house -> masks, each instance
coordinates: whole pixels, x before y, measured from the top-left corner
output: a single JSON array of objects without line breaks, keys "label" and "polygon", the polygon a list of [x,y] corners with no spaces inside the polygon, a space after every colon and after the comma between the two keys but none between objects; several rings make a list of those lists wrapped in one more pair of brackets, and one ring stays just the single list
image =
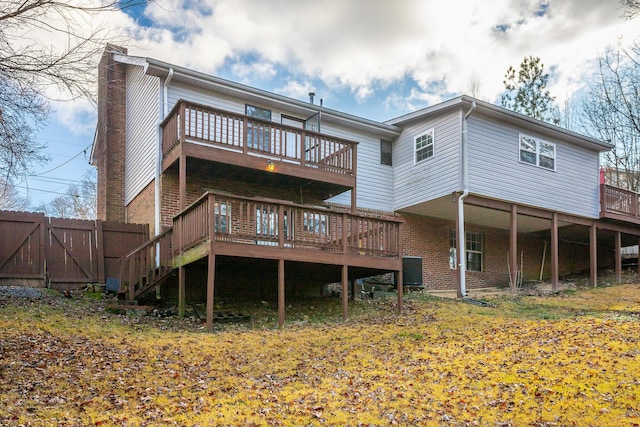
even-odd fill
[{"label": "house", "polygon": [[[177,268],[180,308],[188,297],[206,298],[208,325],[213,315],[214,295],[277,296],[280,323],[284,322],[285,298],[322,283],[341,282],[344,313],[347,317],[347,286],[354,279],[394,272],[399,283],[454,289],[463,297],[467,289],[549,277],[556,287],[560,275],[589,269],[595,286],[598,267],[614,265],[620,278],[620,248],[637,244],[640,237],[638,194],[599,183],[599,154],[611,148],[608,144],[535,120],[465,95],[382,123],[336,111],[315,102],[296,100],[150,58],[129,56],[124,48],[108,45],[99,66],[98,124],[91,158],[98,171],[98,218],[151,225],[152,239],[125,261],[123,282],[131,299],[158,286]],[[401,308],[403,286],[398,286],[398,304]]]}]

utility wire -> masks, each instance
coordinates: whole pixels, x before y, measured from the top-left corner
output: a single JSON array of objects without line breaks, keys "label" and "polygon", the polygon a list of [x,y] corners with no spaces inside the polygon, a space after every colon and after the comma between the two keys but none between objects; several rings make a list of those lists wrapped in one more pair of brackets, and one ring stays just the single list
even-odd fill
[{"label": "utility wire", "polygon": [[68,193],[64,193],[56,191],[40,189],[24,186],[15,185],[14,187],[28,190],[29,191],[36,191],[50,193],[64,195],[68,195]]},{"label": "utility wire", "polygon": [[86,156],[86,150],[92,145],[89,145],[86,147],[81,151],[66,161],[62,163],[55,167],[43,172],[37,174],[29,175],[29,177],[34,177],[41,176],[60,168],[61,167],[70,162],[79,156],[84,153]]}]

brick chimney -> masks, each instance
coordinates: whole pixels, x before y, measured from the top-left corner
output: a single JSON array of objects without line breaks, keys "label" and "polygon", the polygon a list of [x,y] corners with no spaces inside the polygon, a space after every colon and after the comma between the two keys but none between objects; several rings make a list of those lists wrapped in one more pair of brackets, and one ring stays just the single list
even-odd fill
[{"label": "brick chimney", "polygon": [[125,204],[124,190],[125,156],[126,112],[126,65],[114,61],[114,54],[126,54],[128,49],[110,44],[107,45],[98,66],[98,118],[93,158],[94,163],[97,168],[97,219],[104,220],[125,222]]}]

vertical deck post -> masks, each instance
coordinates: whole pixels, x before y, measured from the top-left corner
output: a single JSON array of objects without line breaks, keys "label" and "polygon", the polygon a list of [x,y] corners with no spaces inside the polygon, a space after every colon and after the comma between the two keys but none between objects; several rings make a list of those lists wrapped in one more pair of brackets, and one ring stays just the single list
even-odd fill
[{"label": "vertical deck post", "polygon": [[354,178],[354,184],[351,190],[351,212],[356,213],[357,211],[357,178],[356,180],[357,174],[357,146],[352,144],[352,174]]},{"label": "vertical deck post", "polygon": [[403,248],[402,231],[403,227],[402,223],[398,223],[397,228],[397,245],[398,257],[399,269],[396,276],[398,282],[397,286],[398,298],[398,312],[401,313],[403,309],[403,285],[404,281],[403,274]]},{"label": "vertical deck post", "polygon": [[285,263],[284,259],[279,259],[278,262],[278,325],[281,329],[284,325],[285,317]]},{"label": "vertical deck post", "polygon": [[[215,197],[213,194],[209,193],[207,197],[207,221],[209,245],[208,252],[207,281],[206,314],[206,320],[207,330],[212,333],[213,329],[213,324],[215,285],[215,232]],[[223,215],[221,211],[219,215]]]},{"label": "vertical deck post", "polygon": [[[186,168],[186,155],[180,155],[179,160],[179,211],[182,212],[186,206],[186,181],[187,177]],[[178,313],[179,317],[185,317],[185,269],[182,264],[178,269],[179,282],[178,289]],[[183,248],[183,237],[184,233],[183,222],[183,216],[181,215],[178,220],[179,230],[179,253],[182,254]],[[182,119],[184,124],[184,113]],[[183,128],[184,132],[186,136],[186,130]]]},{"label": "vertical deck post", "polygon": [[640,236],[638,239],[637,245],[638,243],[638,248],[637,265],[637,273],[639,280],[640,278]]},{"label": "vertical deck post", "polygon": [[559,278],[559,247],[558,242],[559,238],[558,231],[558,221],[557,212],[552,212],[551,229],[551,271],[552,291],[555,292],[558,290]]},{"label": "vertical deck post", "polygon": [[590,272],[591,284],[593,287],[597,287],[597,227],[595,221],[590,228]]},{"label": "vertical deck post", "polygon": [[185,155],[180,155],[179,160],[179,210],[181,211],[185,209],[186,205],[186,192],[187,182],[186,184],[187,176],[187,161]]},{"label": "vertical deck post", "polygon": [[210,241],[209,246],[207,281],[206,313],[206,324],[208,332],[212,332],[213,328],[214,301],[215,269],[215,254],[214,252],[213,241]]},{"label": "vertical deck post", "polygon": [[621,232],[616,230],[615,235],[615,266],[616,282],[621,284],[622,280],[622,269],[621,236]]},{"label": "vertical deck post", "polygon": [[404,284],[403,271],[402,266],[396,273],[396,279],[397,283],[396,283],[398,303],[398,312],[401,313],[403,309],[403,298]]},{"label": "vertical deck post", "polygon": [[348,316],[348,266],[343,264],[342,269],[341,280],[342,290],[341,294],[342,300],[342,313],[343,321],[347,322]]},{"label": "vertical deck post", "polygon": [[517,291],[518,266],[517,229],[518,231],[517,222],[517,205],[512,205],[510,214],[509,255],[510,283],[512,292]]},{"label": "vertical deck post", "polygon": [[179,317],[185,317],[185,267],[181,265],[178,269],[178,278],[179,282],[178,287],[178,313]]}]

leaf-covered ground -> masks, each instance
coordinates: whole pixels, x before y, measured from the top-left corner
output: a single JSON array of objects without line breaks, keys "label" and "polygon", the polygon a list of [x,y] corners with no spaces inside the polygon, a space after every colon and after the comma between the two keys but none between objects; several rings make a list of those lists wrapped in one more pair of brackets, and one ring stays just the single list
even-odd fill
[{"label": "leaf-covered ground", "polygon": [[103,303],[83,296],[67,300],[55,295],[40,300],[0,299],[0,425],[137,426],[141,425],[218,426],[286,425],[290,426],[343,425],[383,426],[390,425],[584,426],[640,426],[640,285],[622,285],[540,297],[496,297],[486,307],[428,297],[408,296],[403,315],[396,314],[393,300],[351,304],[352,319],[345,324],[340,321],[340,302],[332,299],[293,303],[288,312],[288,325],[282,330],[271,329],[276,314],[271,306],[255,312],[252,324],[220,326],[214,334],[203,332],[201,324],[186,320],[129,317],[105,312]]}]

